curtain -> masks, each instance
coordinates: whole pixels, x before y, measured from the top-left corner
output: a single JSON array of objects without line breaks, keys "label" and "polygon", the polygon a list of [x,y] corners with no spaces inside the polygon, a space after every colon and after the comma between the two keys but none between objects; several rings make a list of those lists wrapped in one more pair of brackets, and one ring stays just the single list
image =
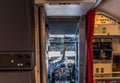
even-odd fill
[{"label": "curtain", "polygon": [[87,77],[87,83],[93,83],[93,52],[92,43],[93,39],[94,27],[95,11],[96,10],[90,10],[86,15],[86,32],[87,46],[87,73],[86,71]]}]

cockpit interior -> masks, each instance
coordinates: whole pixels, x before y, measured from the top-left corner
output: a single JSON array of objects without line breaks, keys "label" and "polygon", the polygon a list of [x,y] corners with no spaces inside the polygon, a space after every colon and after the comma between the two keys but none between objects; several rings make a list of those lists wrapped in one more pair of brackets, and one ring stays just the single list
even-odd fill
[{"label": "cockpit interior", "polygon": [[119,6],[120,0],[0,0],[0,59],[0,83],[120,83],[120,4]]}]

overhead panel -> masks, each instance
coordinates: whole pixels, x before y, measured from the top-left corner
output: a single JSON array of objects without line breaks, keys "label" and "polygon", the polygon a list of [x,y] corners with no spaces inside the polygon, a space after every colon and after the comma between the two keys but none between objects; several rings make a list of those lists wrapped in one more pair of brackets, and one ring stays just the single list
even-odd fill
[{"label": "overhead panel", "polygon": [[109,15],[104,13],[98,12],[96,12],[95,19],[95,24],[94,31],[94,35],[120,35],[120,31],[119,24],[120,26],[120,21]]},{"label": "overhead panel", "polygon": [[119,6],[120,0],[102,0],[102,4],[100,4],[97,8],[97,10],[99,10],[108,14],[115,17],[116,18],[120,20],[120,4]]}]

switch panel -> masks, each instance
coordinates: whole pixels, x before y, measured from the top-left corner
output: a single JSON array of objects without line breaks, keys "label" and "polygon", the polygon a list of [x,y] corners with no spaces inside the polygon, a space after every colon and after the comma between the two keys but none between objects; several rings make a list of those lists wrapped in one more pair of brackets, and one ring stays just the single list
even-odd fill
[{"label": "switch panel", "polygon": [[106,75],[111,76],[112,74],[112,63],[94,63],[93,66],[93,72],[95,76],[96,77],[100,77],[105,75],[103,74],[108,74]]},{"label": "switch panel", "polygon": [[6,69],[11,70],[15,70],[28,69],[32,69],[34,65],[34,60],[33,53],[27,52],[23,53],[0,53],[0,70],[8,70]]}]

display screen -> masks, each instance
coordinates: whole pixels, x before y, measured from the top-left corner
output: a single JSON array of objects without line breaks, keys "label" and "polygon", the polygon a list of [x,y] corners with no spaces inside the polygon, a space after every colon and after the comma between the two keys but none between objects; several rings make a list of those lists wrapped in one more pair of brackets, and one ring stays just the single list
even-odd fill
[{"label": "display screen", "polygon": [[112,43],[110,42],[101,42],[100,46],[101,48],[112,49]]},{"label": "display screen", "polygon": [[94,59],[100,59],[100,50],[99,49],[97,50],[94,49],[93,51],[93,55]]}]

